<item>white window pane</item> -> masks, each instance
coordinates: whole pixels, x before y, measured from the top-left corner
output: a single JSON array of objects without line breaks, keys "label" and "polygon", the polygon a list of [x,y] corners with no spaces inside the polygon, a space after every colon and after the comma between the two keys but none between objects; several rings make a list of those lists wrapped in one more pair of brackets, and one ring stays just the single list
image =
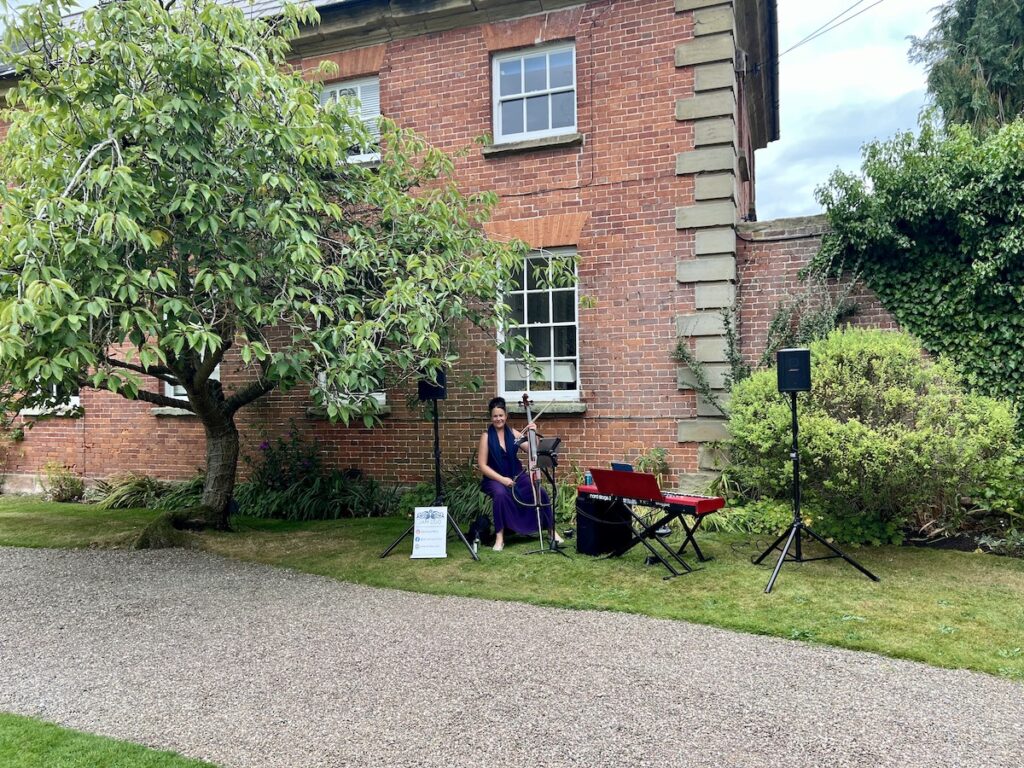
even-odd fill
[{"label": "white window pane", "polygon": [[577,371],[575,362],[569,361],[555,361],[554,366],[554,381],[556,390],[575,390],[577,387]]},{"label": "white window pane", "polygon": [[527,289],[532,290],[547,287],[543,283],[548,274],[548,258],[533,258],[528,260]]},{"label": "white window pane", "polygon": [[524,296],[520,294],[508,296],[507,302],[511,309],[511,321],[516,324],[522,324],[525,322],[524,311]]},{"label": "white window pane", "polygon": [[538,91],[544,91],[547,87],[547,56],[543,54],[529,57],[524,59],[524,88],[525,92]]},{"label": "white window pane", "polygon": [[573,55],[572,51],[565,51],[551,54],[549,58],[550,76],[550,88],[564,87],[573,85]]},{"label": "white window pane", "polygon": [[501,132],[505,135],[522,133],[524,129],[523,114],[524,104],[524,100],[514,100],[501,103]]},{"label": "white window pane", "polygon": [[553,316],[553,322],[575,322],[575,292],[571,290],[563,290],[552,292]]},{"label": "white window pane", "polygon": [[529,329],[530,349],[531,353],[537,357],[549,357],[551,354],[551,327],[542,327]]},{"label": "white window pane", "polygon": [[504,61],[499,64],[499,92],[501,96],[505,96],[518,94],[522,92],[521,60],[516,59],[509,61]]},{"label": "white window pane", "polygon": [[507,390],[516,391],[526,390],[527,386],[528,369],[519,362],[514,360],[505,362],[505,386]]},{"label": "white window pane", "polygon": [[523,290],[524,282],[524,265],[522,264],[513,271],[512,281],[513,280],[512,290],[519,291]]},{"label": "white window pane", "polygon": [[546,292],[540,293],[528,294],[527,307],[527,322],[531,324],[546,323],[550,322],[549,303],[549,294]]},{"label": "white window pane", "polygon": [[526,123],[526,127],[527,131],[543,131],[549,129],[549,96],[544,95],[526,99],[526,110],[527,114]]},{"label": "white window pane", "polygon": [[575,123],[575,93],[571,91],[555,93],[551,97],[551,108],[552,112],[551,123],[552,128],[574,127]]},{"label": "white window pane", "polygon": [[553,328],[554,342],[554,355],[557,357],[575,357],[577,352],[577,330],[575,326],[558,326]]},{"label": "white window pane", "polygon": [[532,390],[548,390],[552,389],[551,385],[552,377],[552,363],[549,359],[544,361],[538,361],[538,370],[536,370],[530,380]]}]

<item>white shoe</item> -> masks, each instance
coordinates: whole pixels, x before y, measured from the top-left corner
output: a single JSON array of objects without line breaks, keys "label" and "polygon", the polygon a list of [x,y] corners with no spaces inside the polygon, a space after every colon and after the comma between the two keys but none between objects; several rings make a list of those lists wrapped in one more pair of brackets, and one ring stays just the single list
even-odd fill
[{"label": "white shoe", "polygon": [[493,547],[493,551],[498,552],[502,551],[504,547],[504,543],[500,543],[496,543]]}]

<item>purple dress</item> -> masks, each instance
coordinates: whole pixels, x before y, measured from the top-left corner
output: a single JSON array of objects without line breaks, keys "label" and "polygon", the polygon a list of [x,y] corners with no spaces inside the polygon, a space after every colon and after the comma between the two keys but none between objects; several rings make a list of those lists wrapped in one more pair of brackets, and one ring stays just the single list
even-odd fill
[{"label": "purple dress", "polygon": [[[495,428],[492,424],[488,429],[488,465],[501,475],[516,479],[514,491],[495,480],[484,477],[481,483],[481,490],[493,500],[493,515],[495,532],[505,529],[513,532],[530,535],[537,534],[537,509],[532,506],[533,492],[528,474],[524,471],[518,456],[518,449],[513,431],[506,425],[504,429],[505,449],[501,448]],[[549,530],[553,525],[553,516],[547,493],[541,488],[541,519],[544,530]]]}]

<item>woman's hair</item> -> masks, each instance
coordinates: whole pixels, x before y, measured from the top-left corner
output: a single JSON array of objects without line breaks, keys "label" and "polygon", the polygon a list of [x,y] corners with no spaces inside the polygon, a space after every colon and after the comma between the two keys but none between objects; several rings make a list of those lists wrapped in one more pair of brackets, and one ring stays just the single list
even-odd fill
[{"label": "woman's hair", "polygon": [[507,406],[505,398],[501,397],[494,397],[489,401],[488,406],[488,414],[490,414],[493,409],[497,407],[507,412]]}]

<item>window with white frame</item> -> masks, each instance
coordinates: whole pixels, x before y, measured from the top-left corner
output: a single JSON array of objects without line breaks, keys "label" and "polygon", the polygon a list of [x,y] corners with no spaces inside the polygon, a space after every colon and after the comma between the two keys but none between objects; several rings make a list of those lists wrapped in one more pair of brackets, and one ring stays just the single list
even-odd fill
[{"label": "window with white frame", "polygon": [[572,133],[576,132],[576,92],[575,47],[573,42],[497,55],[494,58],[492,75],[494,140],[496,144]]},{"label": "window with white frame", "polygon": [[518,398],[525,392],[543,399],[576,400],[580,394],[578,344],[578,290],[576,285],[553,284],[549,278],[554,259],[575,259],[574,249],[553,249],[529,254],[516,274],[512,288],[503,298],[511,309],[511,322],[505,333],[514,336],[524,336],[529,340],[530,350],[536,361],[536,367],[532,369],[523,361],[498,355],[499,388],[507,398]]},{"label": "window with white frame", "polygon": [[[164,392],[165,396],[180,399],[187,400],[187,394],[184,388],[179,385],[175,385],[165,382],[164,387]],[[218,364],[210,375],[209,379],[215,381],[220,381],[220,366]]]},{"label": "window with white frame", "polygon": [[321,94],[321,104],[335,103],[344,99],[350,105],[351,113],[361,119],[371,137],[371,146],[355,147],[350,150],[349,161],[354,162],[372,162],[380,159],[379,148],[380,131],[378,119],[381,115],[380,104],[380,84],[378,75],[338,83],[325,86]]},{"label": "window with white frame", "polygon": [[62,415],[80,406],[80,395],[77,387],[73,387],[66,403],[62,402],[66,391],[61,386],[54,384],[46,388],[46,392],[50,395],[48,403],[44,402],[30,408],[22,409],[21,414],[26,415]]}]

